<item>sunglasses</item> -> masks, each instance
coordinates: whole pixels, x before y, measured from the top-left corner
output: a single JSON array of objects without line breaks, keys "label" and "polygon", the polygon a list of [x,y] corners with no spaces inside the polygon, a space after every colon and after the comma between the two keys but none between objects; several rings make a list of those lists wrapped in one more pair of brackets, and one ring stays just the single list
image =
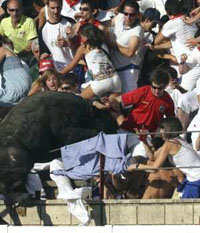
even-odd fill
[{"label": "sunglasses", "polygon": [[89,11],[89,8],[87,7],[80,7],[79,10],[82,11]]},{"label": "sunglasses", "polygon": [[160,91],[165,89],[165,86],[157,87],[158,86],[151,85],[152,88],[156,90],[160,90]]},{"label": "sunglasses", "polygon": [[62,86],[60,87],[62,91],[63,90],[69,90],[73,88],[70,84],[69,86]]},{"label": "sunglasses", "polygon": [[19,9],[14,9],[10,8],[12,9],[9,8],[7,9],[11,12],[15,12],[13,11],[18,12],[21,10]]},{"label": "sunglasses", "polygon": [[133,17],[137,14],[136,13],[132,13],[124,12],[123,14],[126,16]]}]

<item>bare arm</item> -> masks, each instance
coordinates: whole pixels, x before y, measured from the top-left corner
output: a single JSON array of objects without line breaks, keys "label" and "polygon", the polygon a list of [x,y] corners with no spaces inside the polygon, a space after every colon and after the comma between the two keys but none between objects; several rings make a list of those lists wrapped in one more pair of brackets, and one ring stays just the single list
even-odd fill
[{"label": "bare arm", "polygon": [[128,46],[126,47],[119,44],[117,44],[117,46],[119,50],[122,54],[126,56],[131,57],[135,54],[139,46],[140,42],[140,38],[136,36],[133,36],[130,41]]},{"label": "bare arm", "polygon": [[171,48],[172,46],[170,41],[169,40],[165,42],[158,45],[150,45],[150,49],[154,50],[167,49]]},{"label": "bare arm", "polygon": [[64,68],[63,69],[60,73],[63,74],[65,74],[69,72],[75,68],[81,59],[82,57],[86,52],[85,46],[84,44],[80,46],[77,51],[71,63],[69,64]]},{"label": "bare arm", "polygon": [[40,11],[37,18],[38,18],[38,27],[39,29],[43,26],[46,21],[45,14],[45,8],[43,7]]},{"label": "bare arm", "polygon": [[164,37],[165,36],[161,33],[163,32],[159,32],[156,37],[154,41],[155,46],[156,45],[158,45],[162,44],[163,41],[168,40],[168,38]]},{"label": "bare arm", "polygon": [[148,158],[150,159],[148,160],[154,161],[155,160],[154,155],[154,153],[151,146],[148,146],[150,145],[146,142],[143,142],[144,147]]},{"label": "bare arm", "polygon": [[[148,165],[144,164],[139,164],[138,168],[143,169],[147,169],[145,170],[156,168],[158,168],[162,166],[166,160],[173,146],[173,144],[167,141],[166,141],[163,146],[159,149],[159,152],[155,161]],[[136,164],[133,164],[128,167],[128,171],[132,171],[135,170],[136,166]]]},{"label": "bare arm", "polygon": [[2,47],[0,47],[0,62],[4,61],[3,60],[6,56],[6,49]]},{"label": "bare arm", "polygon": [[109,96],[110,106],[110,112],[115,121],[117,122],[118,126],[121,126],[126,119],[124,115],[122,114],[120,106],[121,102],[122,102],[121,97],[122,96],[111,96],[113,95]]},{"label": "bare arm", "polygon": [[30,96],[40,91],[41,89],[41,84],[39,83],[33,83],[31,88],[28,93],[28,96]]},{"label": "bare arm", "polygon": [[198,152],[200,149],[200,134],[199,134],[195,142],[195,148]]}]

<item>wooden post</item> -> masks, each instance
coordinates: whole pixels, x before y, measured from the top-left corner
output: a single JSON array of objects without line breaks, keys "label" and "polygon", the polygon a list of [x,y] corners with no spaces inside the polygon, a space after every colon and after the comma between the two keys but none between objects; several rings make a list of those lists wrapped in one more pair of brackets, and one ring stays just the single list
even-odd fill
[{"label": "wooden post", "polygon": [[100,193],[100,200],[104,199],[104,172],[105,156],[103,154],[99,153],[100,167],[100,185],[99,189]]}]

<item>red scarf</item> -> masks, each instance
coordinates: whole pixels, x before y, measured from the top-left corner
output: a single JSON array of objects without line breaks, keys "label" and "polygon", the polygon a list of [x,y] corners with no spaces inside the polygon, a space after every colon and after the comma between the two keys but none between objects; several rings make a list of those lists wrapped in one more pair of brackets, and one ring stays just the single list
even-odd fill
[{"label": "red scarf", "polygon": [[65,0],[66,2],[70,7],[71,8],[79,2],[79,0]]},{"label": "red scarf", "polygon": [[[98,20],[94,20],[90,23],[97,27],[99,27],[100,23]],[[80,21],[81,25],[82,26],[88,24],[88,22],[86,21]]]},{"label": "red scarf", "polygon": [[184,15],[181,13],[179,14],[170,16],[170,20],[171,20],[182,17]]}]

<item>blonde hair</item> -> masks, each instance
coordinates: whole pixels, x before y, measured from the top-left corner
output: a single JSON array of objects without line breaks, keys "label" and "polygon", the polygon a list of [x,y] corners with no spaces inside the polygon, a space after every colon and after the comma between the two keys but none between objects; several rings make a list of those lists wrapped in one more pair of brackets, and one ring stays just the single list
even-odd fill
[{"label": "blonde hair", "polygon": [[57,80],[57,86],[60,86],[60,78],[63,76],[54,69],[49,69],[47,70],[33,82],[31,89],[28,94],[29,95],[31,95],[37,92],[42,91],[47,91],[48,89],[46,85],[46,80],[52,76],[55,75],[55,76]]}]

